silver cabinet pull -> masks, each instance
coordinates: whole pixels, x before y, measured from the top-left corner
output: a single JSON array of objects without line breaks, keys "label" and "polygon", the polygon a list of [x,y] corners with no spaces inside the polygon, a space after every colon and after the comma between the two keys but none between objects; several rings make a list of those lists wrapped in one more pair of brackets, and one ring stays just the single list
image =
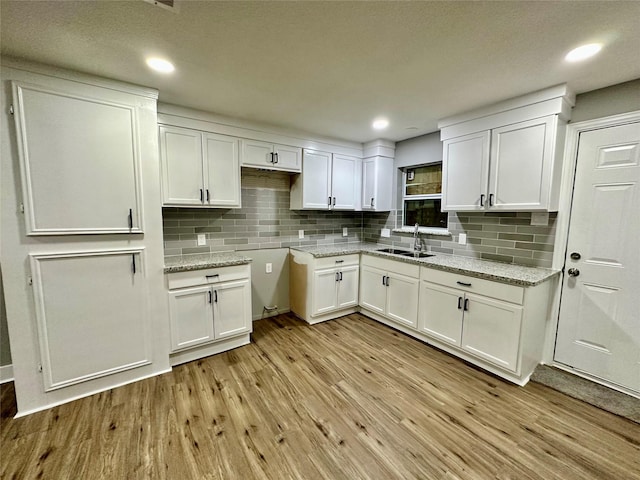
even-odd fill
[{"label": "silver cabinet pull", "polygon": [[218,303],[218,299],[217,290],[215,290],[214,293],[214,303]]},{"label": "silver cabinet pull", "polygon": [[390,277],[388,276],[386,276],[386,279],[385,286],[389,287],[390,283],[389,284]]},{"label": "silver cabinet pull", "polygon": [[210,194],[209,189],[206,189],[206,201],[209,202],[210,200]]},{"label": "silver cabinet pull", "polygon": [[202,204],[204,201],[204,193],[202,188],[199,189],[200,195],[200,200]]},{"label": "silver cabinet pull", "polygon": [[383,276],[382,279],[382,285],[385,286],[386,286],[386,281],[385,283],[386,276]]},{"label": "silver cabinet pull", "polygon": [[494,194],[489,194],[489,206],[493,206],[493,200]]},{"label": "silver cabinet pull", "polygon": [[329,195],[328,200],[328,206],[331,206],[331,198]]},{"label": "silver cabinet pull", "polygon": [[343,279],[343,273],[341,272],[339,272],[339,281],[342,281]]},{"label": "silver cabinet pull", "polygon": [[480,206],[484,207],[484,202],[485,194],[481,194],[480,197]]},{"label": "silver cabinet pull", "polygon": [[372,197],[370,203],[370,207],[373,208],[374,208],[374,197]]},{"label": "silver cabinet pull", "polygon": [[463,309],[464,311],[468,311],[469,309],[469,299],[467,298],[466,297],[464,301],[464,305]]},{"label": "silver cabinet pull", "polygon": [[133,221],[132,210],[130,207],[128,217],[128,221],[129,229],[132,230],[133,226]]},{"label": "silver cabinet pull", "polygon": [[271,157],[270,163],[272,163],[273,165],[274,161],[274,153],[272,152],[270,153]]},{"label": "silver cabinet pull", "polygon": [[274,157],[275,155],[275,163],[277,164],[279,161],[278,152],[275,152]]},{"label": "silver cabinet pull", "polygon": [[335,274],[335,280],[336,282],[339,281],[339,274],[337,271]]},{"label": "silver cabinet pull", "polygon": [[462,297],[458,297],[458,302],[457,307],[459,310],[462,309],[462,303],[463,299]]},{"label": "silver cabinet pull", "polygon": [[333,201],[332,205],[335,206],[336,204],[336,197],[333,197]]},{"label": "silver cabinet pull", "polygon": [[135,276],[137,270],[136,267],[136,262],[135,253],[132,253],[132,271]]},{"label": "silver cabinet pull", "polygon": [[212,302],[212,293],[210,289],[208,292],[208,303],[211,304]]}]

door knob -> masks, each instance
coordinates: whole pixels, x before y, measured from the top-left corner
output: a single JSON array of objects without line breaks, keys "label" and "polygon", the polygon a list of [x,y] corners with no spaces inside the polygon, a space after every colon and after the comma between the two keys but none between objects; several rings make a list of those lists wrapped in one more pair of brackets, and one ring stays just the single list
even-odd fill
[{"label": "door knob", "polygon": [[568,275],[572,277],[576,277],[580,275],[580,271],[578,269],[574,268],[570,268],[568,271]]}]

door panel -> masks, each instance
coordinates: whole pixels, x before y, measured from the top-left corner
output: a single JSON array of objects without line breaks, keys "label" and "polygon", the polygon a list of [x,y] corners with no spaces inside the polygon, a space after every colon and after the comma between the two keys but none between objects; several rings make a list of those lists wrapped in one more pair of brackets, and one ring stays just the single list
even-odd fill
[{"label": "door panel", "polygon": [[363,184],[362,191],[362,198],[361,202],[362,206],[362,210],[372,210],[375,208],[376,186],[376,164],[375,159],[367,159],[362,161],[362,180]]},{"label": "door panel", "polygon": [[419,321],[418,325],[420,331],[437,339],[459,347],[461,343],[463,312],[461,308],[464,293],[457,290],[426,282],[422,282],[420,288],[419,306],[420,304]]},{"label": "door panel", "polygon": [[413,328],[417,328],[418,305],[419,289],[419,279],[417,279],[393,273],[389,273],[387,292],[387,316],[392,319]]},{"label": "door panel", "polygon": [[163,203],[171,205],[202,205],[203,173],[202,150],[202,137],[200,132],[182,128],[160,126],[160,148],[162,171]]},{"label": "door panel", "polygon": [[202,286],[193,288],[182,289],[169,293],[172,351],[178,350],[214,340],[212,300],[212,289],[208,286]]},{"label": "door panel", "polygon": [[381,270],[366,266],[361,267],[360,286],[360,304],[361,306],[381,315],[385,315],[386,305],[387,288],[383,283],[383,279],[385,272]]},{"label": "door panel", "polygon": [[[31,255],[36,313],[45,387],[48,391],[148,364],[150,363],[149,330],[149,309],[146,284],[143,251],[138,249],[128,249],[43,255],[35,254]],[[136,264],[135,274],[133,268],[134,257]]]},{"label": "door panel", "polygon": [[238,139],[231,137],[207,133],[203,135],[204,145],[204,172],[206,193],[205,198],[205,203],[214,206],[240,207],[240,170],[238,150]]},{"label": "door panel", "polygon": [[242,165],[253,166],[263,168],[273,167],[273,155],[272,157],[273,149],[273,145],[269,143],[253,140],[241,139],[241,154],[242,158],[241,161]]},{"label": "door panel", "polygon": [[214,330],[216,339],[220,339],[233,336],[251,331],[251,292],[249,279],[241,281],[225,283],[218,285],[212,287],[214,296]]},{"label": "door panel", "polygon": [[310,209],[326,210],[330,208],[329,200],[331,193],[330,187],[331,173],[331,153],[305,150],[303,156],[304,171],[303,178],[303,207]]},{"label": "door panel", "polygon": [[332,207],[337,210],[355,210],[358,193],[357,173],[358,159],[334,154],[333,157],[331,177],[331,185],[332,195],[335,199],[335,205]]},{"label": "door panel", "polygon": [[340,269],[340,280],[338,283],[338,289],[337,308],[344,308],[354,306],[358,304],[358,294],[359,266],[354,266],[352,267],[345,267]]},{"label": "door panel", "polygon": [[[638,185],[640,178],[640,122],[585,132],[580,135],[575,182],[565,268],[579,270],[579,276],[565,275],[556,343],[555,360],[615,384],[640,392],[640,323],[638,316],[640,305],[638,290],[640,283],[640,249],[637,244],[640,233],[638,214],[640,210],[640,197]],[[575,251],[582,257],[574,260],[569,256]]]},{"label": "door panel", "polygon": [[[487,189],[489,162],[489,153],[490,131],[485,131],[444,141],[442,200],[442,211],[464,211],[485,210],[487,203]],[[481,194],[485,195],[484,202],[481,202]]]},{"label": "door panel", "polygon": [[296,147],[292,147],[280,145],[274,145],[274,152],[277,153],[275,166],[279,169],[297,172],[301,172],[302,158],[302,149]]},{"label": "door panel", "polygon": [[329,312],[335,310],[337,307],[337,294],[338,284],[337,280],[338,276],[336,269],[334,269],[315,271],[313,281],[313,307],[312,314],[317,315]]}]

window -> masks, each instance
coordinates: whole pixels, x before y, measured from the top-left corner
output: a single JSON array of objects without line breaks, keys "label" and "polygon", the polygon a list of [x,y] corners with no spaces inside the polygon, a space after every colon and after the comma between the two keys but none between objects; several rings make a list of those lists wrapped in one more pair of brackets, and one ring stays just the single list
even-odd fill
[{"label": "window", "polygon": [[446,229],[448,217],[447,212],[441,212],[442,186],[442,163],[428,165],[407,169],[404,174],[403,197],[404,210],[403,215],[403,226],[412,227],[417,223],[422,227],[431,228]]}]

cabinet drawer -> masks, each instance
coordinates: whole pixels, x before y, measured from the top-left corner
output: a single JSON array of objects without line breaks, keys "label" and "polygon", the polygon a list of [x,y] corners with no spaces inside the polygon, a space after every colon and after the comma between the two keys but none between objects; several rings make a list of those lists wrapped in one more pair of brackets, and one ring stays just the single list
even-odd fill
[{"label": "cabinet drawer", "polygon": [[524,288],[519,286],[511,285],[473,277],[433,269],[426,267],[422,267],[421,274],[421,280],[431,282],[460,290],[477,294],[517,304],[522,306],[524,294]]},{"label": "cabinet drawer", "polygon": [[173,273],[167,275],[168,288],[171,290],[174,289],[200,285],[213,284],[223,282],[248,278],[250,275],[248,265],[233,266]]},{"label": "cabinet drawer", "polygon": [[320,258],[315,259],[315,269],[323,269],[337,267],[356,265],[359,265],[359,254],[349,254],[351,255],[346,255],[326,257]]},{"label": "cabinet drawer", "polygon": [[370,266],[382,270],[386,272],[390,272],[415,278],[419,278],[420,274],[420,266],[390,259],[364,254],[362,257],[362,265]]}]

